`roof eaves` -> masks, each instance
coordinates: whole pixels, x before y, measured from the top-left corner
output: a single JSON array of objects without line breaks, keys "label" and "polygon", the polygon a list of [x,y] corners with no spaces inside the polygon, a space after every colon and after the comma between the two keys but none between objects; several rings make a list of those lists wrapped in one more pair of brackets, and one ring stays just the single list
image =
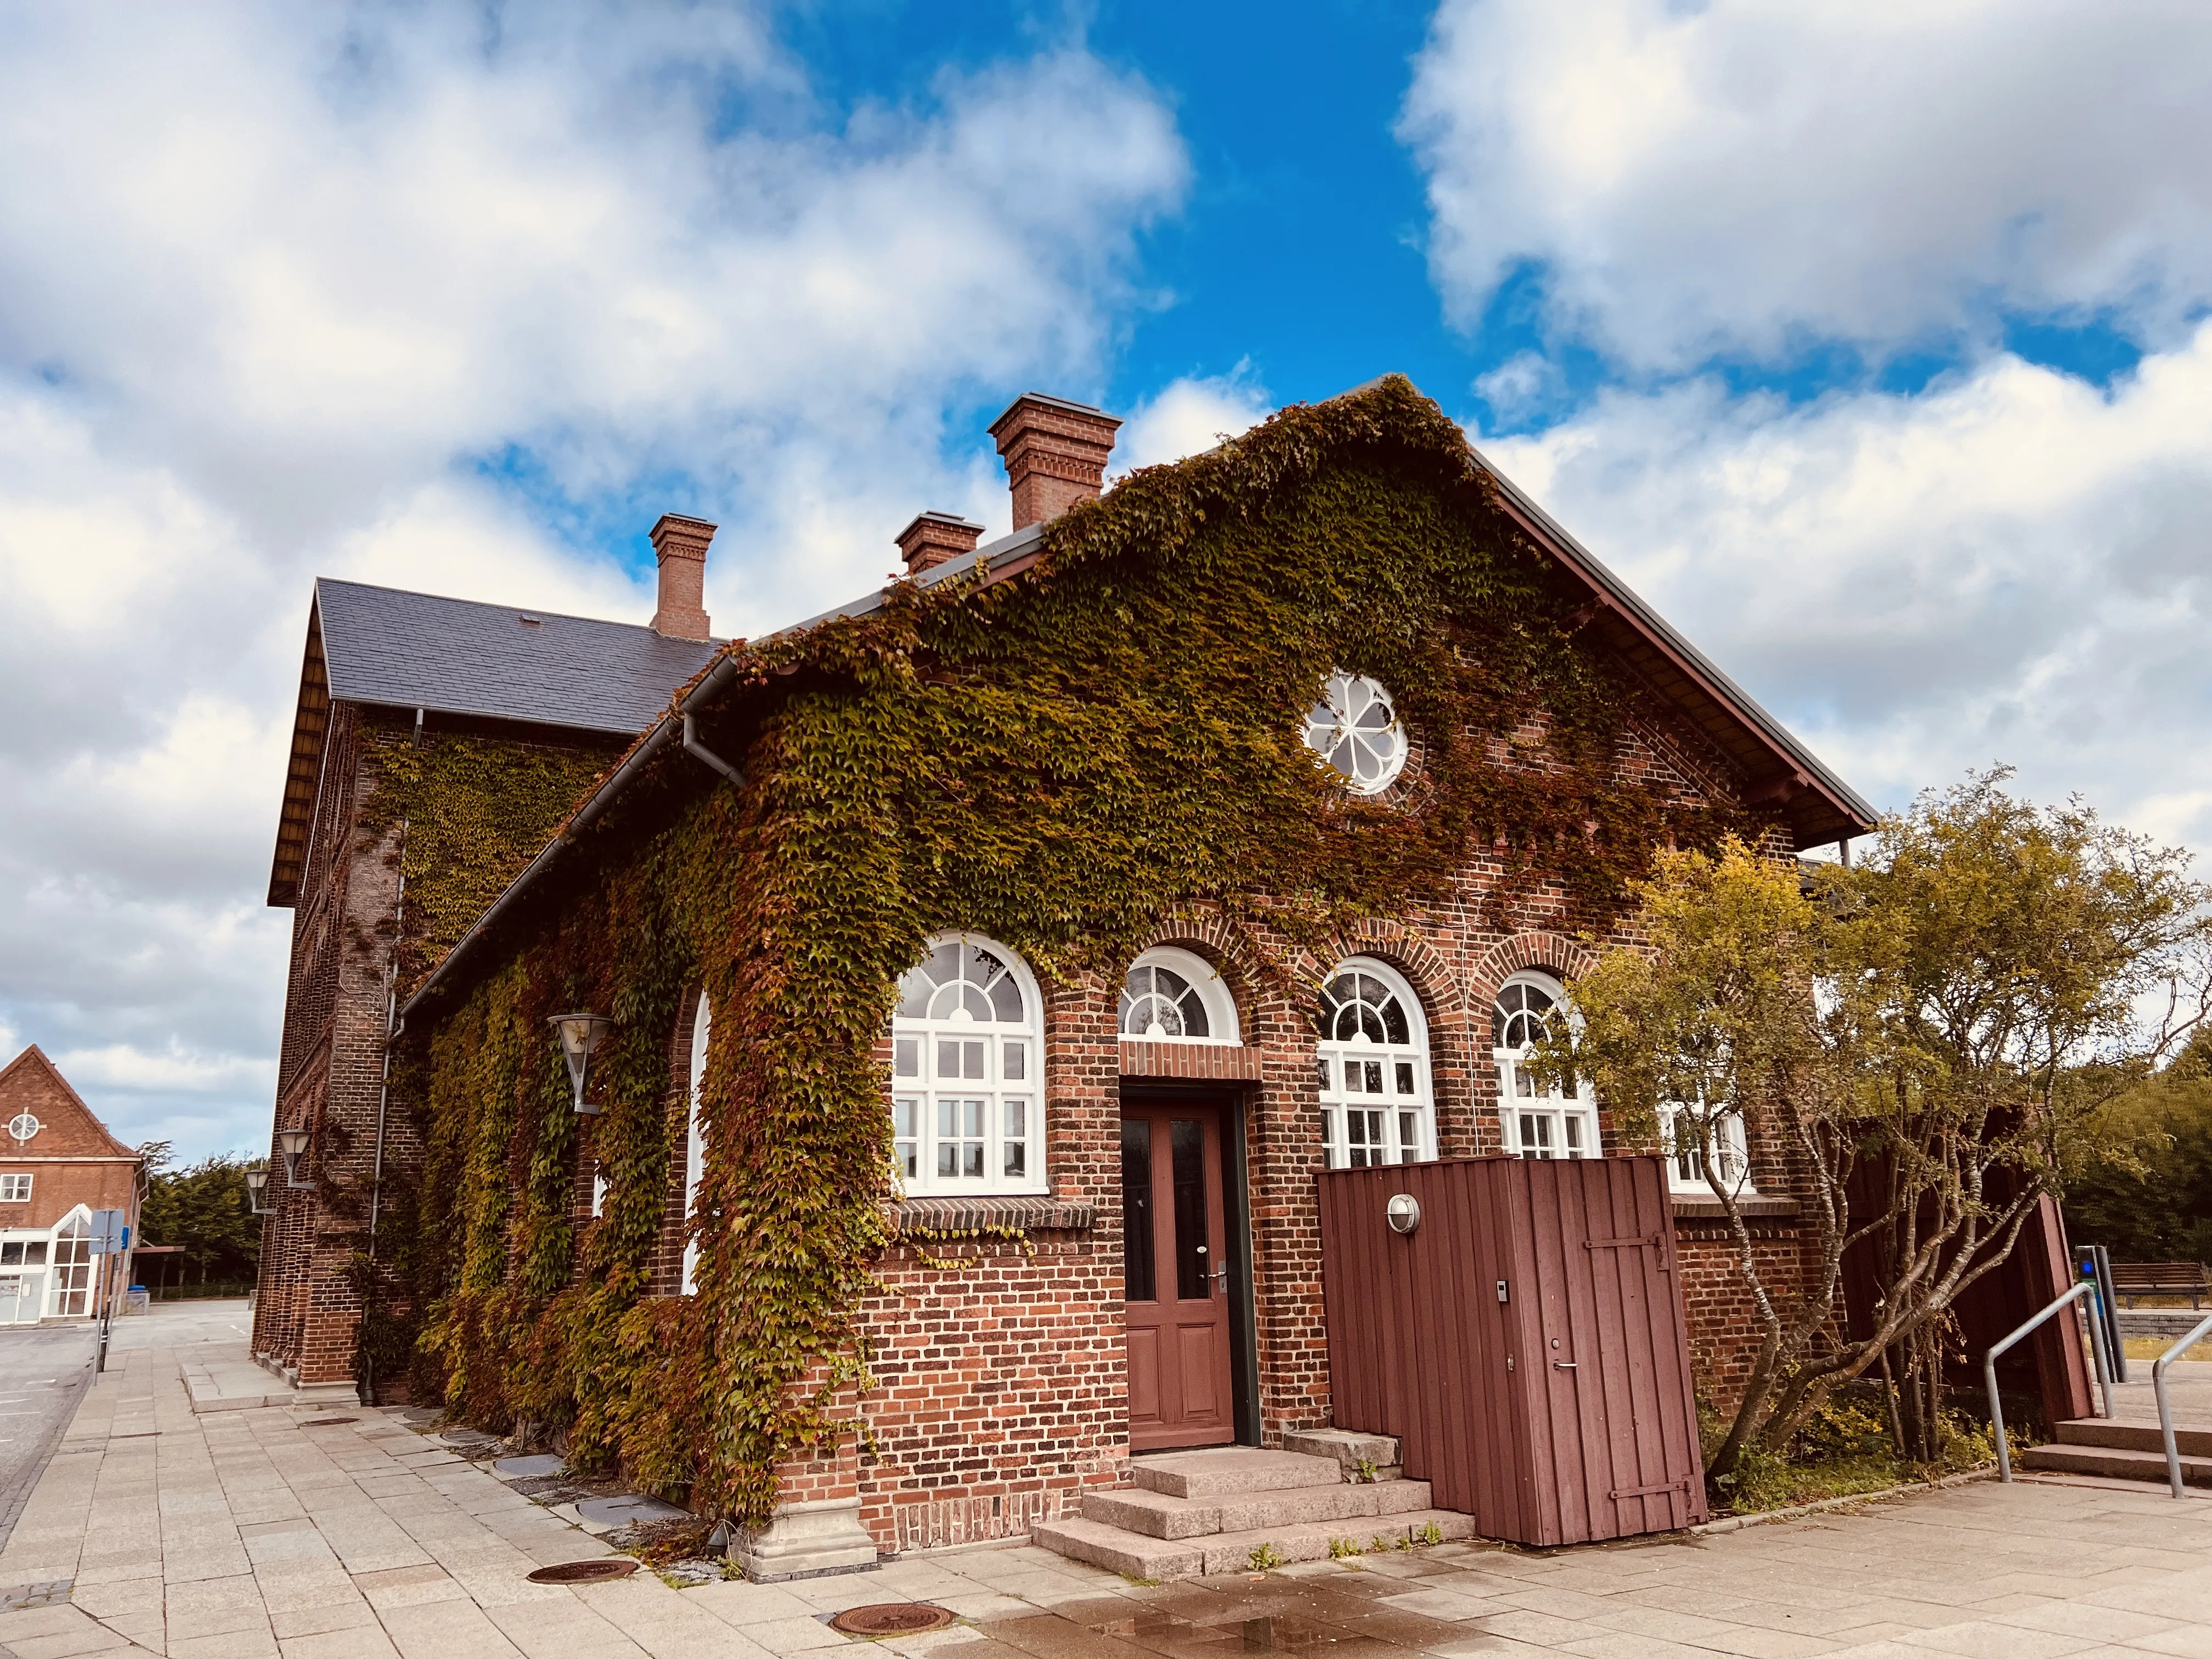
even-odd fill
[{"label": "roof eaves", "polygon": [[1880,817],[1875,809],[1801,743],[1799,739],[1648,604],[1472,444],[1469,451],[1516,512],[1640,629],[1680,661],[1693,679],[1702,679],[1774,750],[1830,798],[1842,816],[1856,820],[1863,832],[1873,829]]}]

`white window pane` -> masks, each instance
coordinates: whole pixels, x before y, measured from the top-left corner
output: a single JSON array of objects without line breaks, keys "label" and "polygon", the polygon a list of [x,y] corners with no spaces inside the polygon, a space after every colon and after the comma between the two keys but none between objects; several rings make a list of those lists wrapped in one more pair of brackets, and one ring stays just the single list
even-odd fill
[{"label": "white window pane", "polygon": [[902,1078],[918,1078],[920,1074],[920,1040],[914,1038],[899,1038],[894,1042],[894,1075]]},{"label": "white window pane", "polygon": [[1024,1081],[1027,1079],[1026,1060],[1026,1043],[1020,1042],[1010,1041],[1004,1043],[1002,1048],[1002,1078],[1008,1081]]},{"label": "white window pane", "polygon": [[1004,1133],[1009,1140],[1025,1139],[1027,1136],[1027,1101],[1021,1099],[1011,1099],[1004,1102]]}]

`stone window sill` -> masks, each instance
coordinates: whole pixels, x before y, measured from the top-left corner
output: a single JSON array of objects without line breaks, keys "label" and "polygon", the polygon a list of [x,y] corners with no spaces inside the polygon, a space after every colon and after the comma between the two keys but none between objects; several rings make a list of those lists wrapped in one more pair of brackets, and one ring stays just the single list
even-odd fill
[{"label": "stone window sill", "polygon": [[1033,1231],[1089,1231],[1094,1225],[1094,1207],[1090,1204],[1061,1200],[1044,1196],[912,1197],[894,1206],[894,1223],[901,1237],[919,1233],[955,1233],[997,1228]]},{"label": "stone window sill", "polygon": [[[1797,1200],[1787,1197],[1753,1195],[1738,1199],[1738,1209],[1747,1218],[1771,1219],[1780,1218],[1796,1218],[1802,1211]],[[1670,1195],[1673,1213],[1677,1218],[1699,1220],[1726,1220],[1727,1212],[1717,1199],[1677,1194]]]}]

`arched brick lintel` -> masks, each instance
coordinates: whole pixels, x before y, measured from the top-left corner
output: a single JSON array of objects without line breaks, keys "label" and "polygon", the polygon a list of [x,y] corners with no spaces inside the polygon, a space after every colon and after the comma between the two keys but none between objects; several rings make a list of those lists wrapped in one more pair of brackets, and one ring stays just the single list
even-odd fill
[{"label": "arched brick lintel", "polygon": [[1505,981],[1515,973],[1531,970],[1548,972],[1565,980],[1587,973],[1597,963],[1598,953],[1583,942],[1547,930],[1519,933],[1491,947],[1474,965],[1468,988],[1469,1000],[1476,1008],[1488,1010]]}]

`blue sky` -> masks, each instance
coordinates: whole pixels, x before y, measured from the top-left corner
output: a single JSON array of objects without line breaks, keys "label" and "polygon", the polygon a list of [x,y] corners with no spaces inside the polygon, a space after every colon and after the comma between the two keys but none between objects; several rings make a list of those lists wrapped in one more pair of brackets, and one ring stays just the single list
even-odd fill
[{"label": "blue sky", "polygon": [[718,521],[707,595],[720,632],[757,634],[874,586],[892,565],[891,535],[922,507],[1007,523],[1006,488],[983,424],[1024,388],[1096,400],[1126,416],[1117,465],[1172,459],[1297,401],[1405,371],[1515,477],[1870,798],[1885,806],[2000,760],[2042,799],[2075,793],[2159,838],[2212,850],[2212,671],[2203,647],[2212,482],[2212,12],[2197,0],[2076,1],[1480,0],[1254,6],[556,0],[527,8],[441,0],[317,9],[252,0],[69,8],[0,3],[0,1051],[39,1041],[123,1134],[201,1152],[254,1142],[266,1127],[289,915],[262,905],[311,580],[319,574],[642,622],[653,608],[645,528],[670,509]]}]

